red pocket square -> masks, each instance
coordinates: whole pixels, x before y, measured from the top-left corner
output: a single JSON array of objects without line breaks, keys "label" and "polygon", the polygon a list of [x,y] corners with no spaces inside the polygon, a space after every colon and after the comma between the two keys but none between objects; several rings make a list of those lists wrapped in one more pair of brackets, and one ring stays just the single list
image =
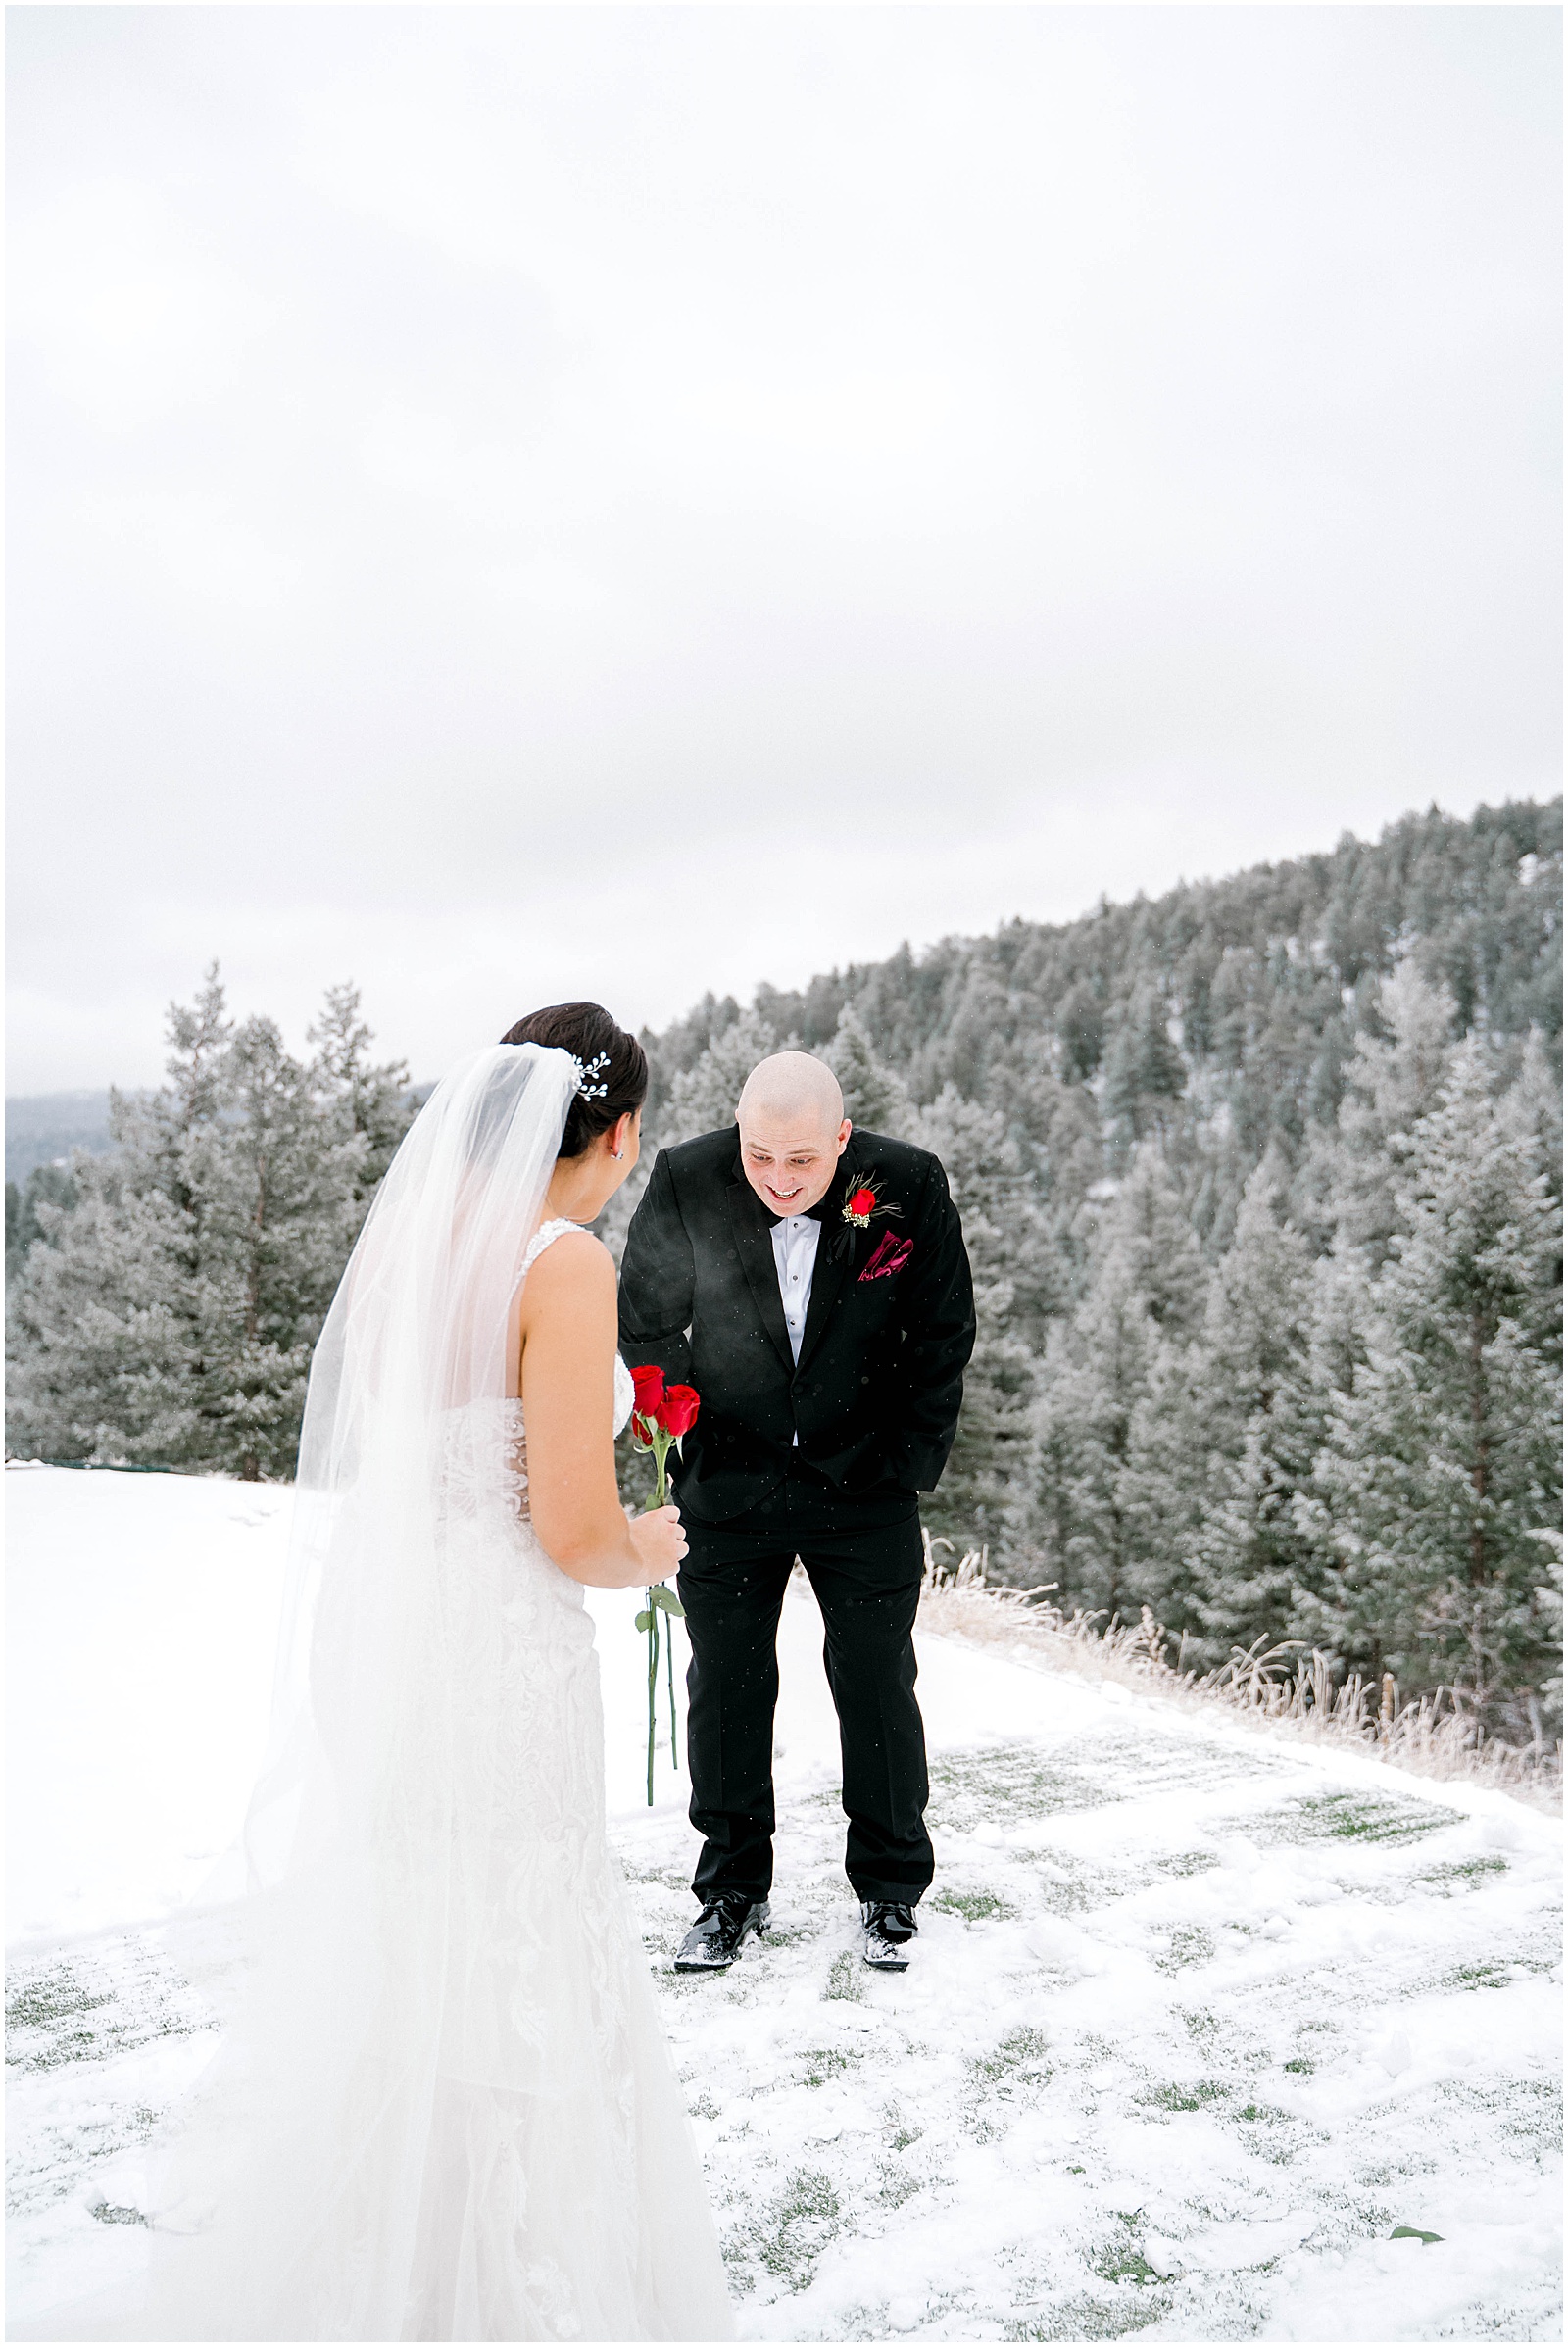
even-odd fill
[{"label": "red pocket square", "polygon": [[860,1283],[895,1275],[905,1267],[912,1252],[912,1242],[908,1239],[897,1239],[893,1233],[885,1233],[859,1275]]}]

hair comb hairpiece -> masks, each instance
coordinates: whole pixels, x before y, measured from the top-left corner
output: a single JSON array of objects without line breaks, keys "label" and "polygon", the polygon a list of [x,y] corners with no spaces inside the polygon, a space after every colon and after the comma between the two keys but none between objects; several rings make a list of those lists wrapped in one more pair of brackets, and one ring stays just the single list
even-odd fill
[{"label": "hair comb hairpiece", "polygon": [[610,1055],[602,1052],[586,1065],[573,1054],[568,1053],[577,1074],[576,1092],[585,1100],[606,1098],[609,1086],[606,1081],[592,1082],[593,1078],[600,1075],[610,1067]]}]

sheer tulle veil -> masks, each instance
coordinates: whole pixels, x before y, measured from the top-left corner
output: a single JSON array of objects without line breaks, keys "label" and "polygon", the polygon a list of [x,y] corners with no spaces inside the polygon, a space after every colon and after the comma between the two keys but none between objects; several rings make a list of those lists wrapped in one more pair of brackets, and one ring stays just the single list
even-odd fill
[{"label": "sheer tulle veil", "polygon": [[472,1757],[501,1736],[505,1691],[489,1665],[464,1564],[483,1538],[487,1495],[505,1491],[499,1456],[515,1381],[517,1289],[580,1073],[569,1053],[529,1044],[482,1049],[447,1075],[416,1118],[372,1204],[316,1348],[304,1420],[270,1748],[244,1826],[243,1983],[224,2038],[155,2182],[146,2297],[131,2323],[84,2334],[178,2338],[401,2338],[410,2320],[437,2103],[456,2078],[528,2090],[539,2083],[505,2046],[466,2041],[497,2033],[466,1983],[478,1978],[493,1796]]},{"label": "sheer tulle veil", "polygon": [[[515,1392],[517,1288],[526,1247],[541,1219],[579,1068],[567,1052],[529,1045],[486,1047],[467,1057],[437,1086],[397,1152],[368,1215],[314,1353],[298,1459],[287,1597],[280,1641],[270,1759],[253,1797],[245,1834],[251,1890],[275,1889],[330,1846],[338,1862],[373,1834],[379,1847],[408,1831],[410,1846],[445,1808],[438,1750],[409,1744],[410,1704],[441,1699],[439,1641],[455,1447],[501,1440],[498,1404]],[[391,1760],[417,1748],[429,1773],[417,1786]],[[454,1417],[473,1402],[491,1406],[474,1420]]]}]

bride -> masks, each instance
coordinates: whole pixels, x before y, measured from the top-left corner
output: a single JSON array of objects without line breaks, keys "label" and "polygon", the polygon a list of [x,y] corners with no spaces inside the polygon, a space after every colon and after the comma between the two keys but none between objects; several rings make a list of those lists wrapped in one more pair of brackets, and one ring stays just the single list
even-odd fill
[{"label": "bride", "polygon": [[272,1743],[246,1824],[251,1959],[233,2024],[175,2141],[153,2212],[146,2301],[129,2336],[268,2340],[719,2340],[733,2335],[716,2241],[692,2135],[606,1837],[599,1676],[582,1588],[644,1586],[671,1574],[686,1547],[674,1507],[628,1521],[617,1499],[612,1437],[630,1411],[631,1382],[615,1351],[615,1274],[607,1249],[584,1229],[635,1166],[647,1070],[642,1049],[596,1004],[540,1011],[450,1073],[417,1117],[377,1194],[316,1349],[305,1415]]}]

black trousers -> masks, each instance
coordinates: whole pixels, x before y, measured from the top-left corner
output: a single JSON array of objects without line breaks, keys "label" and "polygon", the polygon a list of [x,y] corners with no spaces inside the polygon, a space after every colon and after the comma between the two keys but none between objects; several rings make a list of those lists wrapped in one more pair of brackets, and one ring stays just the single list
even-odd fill
[{"label": "black trousers", "polygon": [[858,1524],[852,1511],[799,1518],[782,1502],[772,1524],[755,1516],[718,1528],[685,1519],[688,1552],[677,1578],[691,1647],[687,1739],[692,1785],[691,1822],[706,1837],[692,1885],[700,1898],[737,1890],[760,1900],[770,1891],[775,1812],[771,1766],[778,1677],[775,1635],[794,1559],[802,1559],[825,1623],[824,1666],[840,1723],[848,1877],[858,1897],[915,1903],[932,1880],[935,1861],[923,1819],[928,1790],[923,1725],[914,1692],[916,1669],[912,1640],[923,1560],[917,1510],[893,1524]]}]

